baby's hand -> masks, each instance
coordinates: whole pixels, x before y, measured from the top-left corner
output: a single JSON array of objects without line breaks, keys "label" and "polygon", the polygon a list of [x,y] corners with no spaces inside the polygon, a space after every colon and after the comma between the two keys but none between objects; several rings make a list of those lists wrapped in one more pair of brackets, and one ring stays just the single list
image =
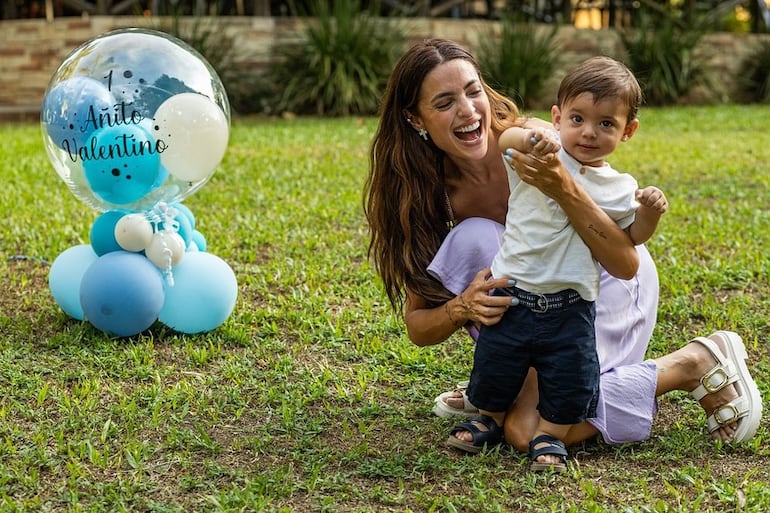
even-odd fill
[{"label": "baby's hand", "polygon": [[667,211],[669,204],[663,192],[655,186],[650,186],[636,190],[636,199],[640,204],[642,206],[656,210],[658,213],[662,214]]},{"label": "baby's hand", "polygon": [[532,146],[530,153],[543,160],[548,161],[552,159],[561,147],[560,143],[556,134],[551,131],[540,128],[534,128],[536,129],[531,129],[528,135],[528,139]]}]

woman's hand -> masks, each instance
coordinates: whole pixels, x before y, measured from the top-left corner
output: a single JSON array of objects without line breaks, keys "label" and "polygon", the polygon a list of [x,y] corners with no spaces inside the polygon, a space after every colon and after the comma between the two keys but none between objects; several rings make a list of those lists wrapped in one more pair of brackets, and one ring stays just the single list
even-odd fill
[{"label": "woman's hand", "polygon": [[494,324],[499,322],[508,307],[518,305],[518,298],[507,296],[490,296],[491,289],[510,287],[516,282],[508,278],[490,279],[492,269],[486,268],[477,273],[473,280],[461,294],[438,306],[431,306],[421,297],[408,290],[404,318],[410,340],[418,346],[434,345],[443,342],[459,329],[469,324],[477,326]]},{"label": "woman's hand", "polygon": [[486,268],[479,272],[459,297],[461,305],[465,310],[468,321],[476,324],[493,325],[500,321],[505,312],[510,306],[516,306],[519,302],[518,298],[511,296],[493,296],[489,294],[493,289],[510,287],[515,284],[515,280],[505,278],[491,279],[491,268]]}]

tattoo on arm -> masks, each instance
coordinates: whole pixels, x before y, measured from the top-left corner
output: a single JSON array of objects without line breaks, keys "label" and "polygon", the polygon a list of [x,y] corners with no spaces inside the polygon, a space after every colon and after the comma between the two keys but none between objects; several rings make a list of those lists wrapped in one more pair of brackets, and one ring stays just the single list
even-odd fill
[{"label": "tattoo on arm", "polygon": [[589,224],[588,228],[600,237],[600,238],[605,239],[607,238],[605,233],[602,231],[596,228],[593,224]]}]

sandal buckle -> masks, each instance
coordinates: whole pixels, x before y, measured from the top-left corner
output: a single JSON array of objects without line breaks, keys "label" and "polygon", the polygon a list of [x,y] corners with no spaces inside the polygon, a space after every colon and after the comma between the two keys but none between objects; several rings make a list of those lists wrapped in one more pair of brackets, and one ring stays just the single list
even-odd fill
[{"label": "sandal buckle", "polygon": [[[737,422],[740,418],[740,413],[736,407],[732,404],[727,404],[718,408],[713,414],[716,421],[718,425],[722,426],[731,424]],[[723,417],[723,415],[726,415],[729,414],[729,417]],[[727,409],[727,413],[722,413]]]},{"label": "sandal buckle", "polygon": [[718,366],[702,376],[700,380],[701,383],[708,394],[712,394],[719,391],[730,383],[730,376],[723,366]]}]

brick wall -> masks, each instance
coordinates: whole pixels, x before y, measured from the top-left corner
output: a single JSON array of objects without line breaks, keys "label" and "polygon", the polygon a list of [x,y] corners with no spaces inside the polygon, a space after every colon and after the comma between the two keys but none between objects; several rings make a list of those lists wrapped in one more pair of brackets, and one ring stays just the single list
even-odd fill
[{"label": "brick wall", "polygon": [[[139,17],[125,17],[94,16],[87,18],[59,18],[50,23],[43,20],[0,20],[0,120],[33,119],[37,117],[44,93],[51,76],[71,51],[87,40],[114,29],[128,27],[158,28],[163,21]],[[224,22],[224,30],[238,42],[240,65],[256,70],[263,69],[269,63],[272,46],[295,36],[296,19],[277,17],[228,17],[216,19],[220,23]],[[693,101],[723,101],[728,98],[742,57],[748,53],[761,36],[719,33],[706,36],[699,50],[708,56],[708,66],[713,67],[726,82],[721,98],[697,97]],[[402,27],[411,41],[429,37],[443,37],[456,40],[473,49],[480,39],[492,33],[498,28],[497,22],[477,19],[462,20],[424,18],[402,19]],[[579,30],[572,27],[562,27],[558,37],[566,67],[590,55],[601,54],[622,57],[623,46],[616,32],[605,30]],[[546,87],[545,96],[551,98],[560,78],[557,73]],[[193,23],[192,19],[184,19],[183,23]]]}]

